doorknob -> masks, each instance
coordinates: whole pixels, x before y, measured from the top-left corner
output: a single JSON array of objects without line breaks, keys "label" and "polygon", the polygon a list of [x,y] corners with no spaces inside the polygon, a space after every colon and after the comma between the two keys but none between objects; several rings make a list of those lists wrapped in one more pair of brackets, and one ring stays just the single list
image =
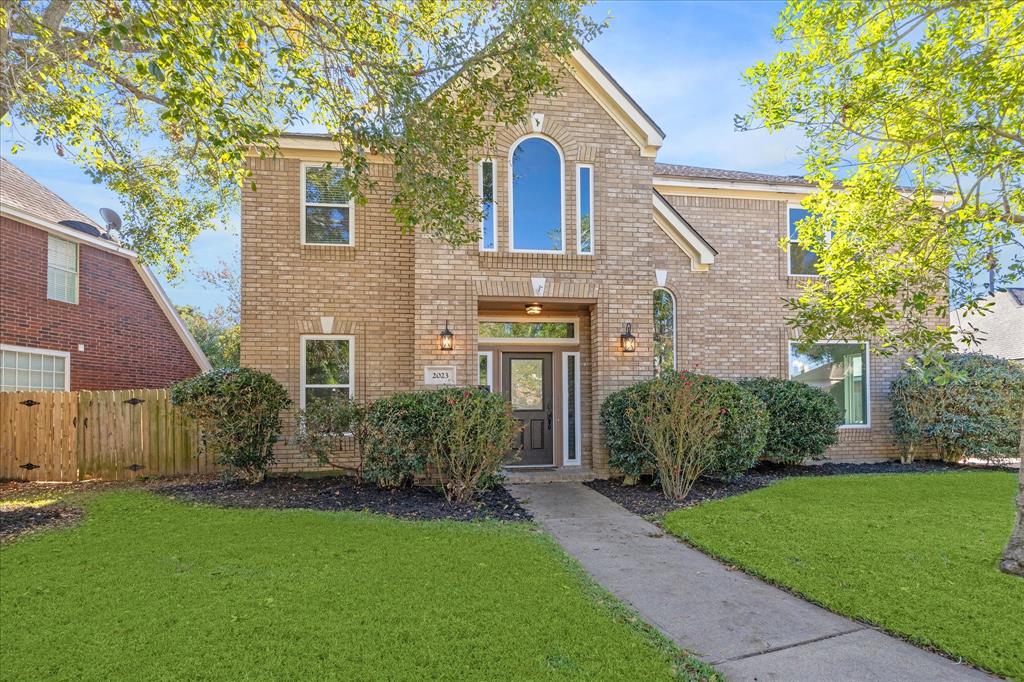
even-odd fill
[{"label": "doorknob", "polygon": [[550,430],[552,427],[552,412],[549,411],[547,415],[547,428]]}]

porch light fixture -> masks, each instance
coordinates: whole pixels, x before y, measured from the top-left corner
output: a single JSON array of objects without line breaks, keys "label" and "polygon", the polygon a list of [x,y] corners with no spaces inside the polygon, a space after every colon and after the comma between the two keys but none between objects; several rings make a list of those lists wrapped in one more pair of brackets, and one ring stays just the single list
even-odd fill
[{"label": "porch light fixture", "polygon": [[452,351],[454,347],[454,334],[449,328],[447,319],[446,321],[444,330],[440,332],[439,337],[440,349],[443,351]]},{"label": "porch light fixture", "polygon": [[627,323],[626,326],[625,331],[620,337],[620,344],[622,352],[629,353],[635,352],[636,348],[636,337],[631,332],[631,323]]},{"label": "porch light fixture", "polygon": [[526,314],[531,315],[537,315],[541,314],[542,310],[542,306],[538,301],[533,303],[528,303],[525,307]]}]

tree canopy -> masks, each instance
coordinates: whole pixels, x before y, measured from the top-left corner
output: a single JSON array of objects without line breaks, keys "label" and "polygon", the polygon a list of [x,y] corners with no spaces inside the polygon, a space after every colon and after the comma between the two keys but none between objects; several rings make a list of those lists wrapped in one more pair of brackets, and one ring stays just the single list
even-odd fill
[{"label": "tree canopy", "polygon": [[[1019,0],[790,0],[774,32],[785,45],[772,61],[755,64],[745,75],[754,90],[750,112],[738,118],[738,127],[798,128],[806,135],[806,172],[819,190],[803,202],[812,215],[799,223],[799,245],[816,253],[820,279],[810,279],[792,304],[792,322],[807,339],[870,338],[879,352],[911,351],[936,354],[952,348],[952,334],[974,340],[971,327],[949,328],[949,300],[973,310],[983,307],[981,277],[1006,249],[1020,249],[1024,212],[1024,6]],[[1005,253],[995,278],[997,286],[1024,276],[1021,251]]]},{"label": "tree canopy", "polygon": [[601,27],[582,13],[587,0],[404,0],[246,0],[6,0],[0,4],[0,116],[8,126],[15,118],[36,129],[35,142],[53,147],[121,197],[125,214],[123,236],[142,258],[177,271],[192,239],[226,214],[247,182],[246,154],[274,155],[276,137],[285,129],[308,125],[327,131],[339,145],[338,165],[348,170],[347,189],[359,200],[372,186],[364,156],[367,151],[392,157],[396,168],[395,214],[405,229],[425,231],[457,244],[475,240],[480,208],[466,171],[475,151],[488,147],[496,126],[523,118],[530,97],[555,94],[560,58],[593,37]]}]

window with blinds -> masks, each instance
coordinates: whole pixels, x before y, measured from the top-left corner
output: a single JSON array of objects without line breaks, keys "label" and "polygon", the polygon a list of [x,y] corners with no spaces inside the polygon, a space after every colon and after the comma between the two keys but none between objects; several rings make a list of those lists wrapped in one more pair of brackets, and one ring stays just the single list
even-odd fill
[{"label": "window with blinds", "polygon": [[78,245],[74,242],[69,241],[50,235],[48,239],[47,298],[53,300],[74,304],[78,304],[79,272]]}]

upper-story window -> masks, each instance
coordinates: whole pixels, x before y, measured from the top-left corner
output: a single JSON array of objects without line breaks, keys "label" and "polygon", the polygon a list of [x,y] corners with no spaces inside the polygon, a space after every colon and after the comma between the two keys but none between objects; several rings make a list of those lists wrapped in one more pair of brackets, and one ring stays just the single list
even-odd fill
[{"label": "upper-story window", "polygon": [[578,165],[577,170],[577,250],[580,255],[591,255],[593,251],[593,167],[589,165]]},{"label": "upper-story window", "polygon": [[809,216],[809,212],[805,209],[799,207],[791,206],[788,210],[788,234],[789,238],[788,249],[789,275],[802,276],[818,276],[817,265],[817,257],[813,252],[803,249],[798,242],[798,223]]},{"label": "upper-story window", "polygon": [[303,204],[301,218],[302,244],[320,244],[349,246],[353,244],[353,207],[351,199],[344,186],[345,170],[327,165],[304,165],[302,175]]},{"label": "upper-story window", "polygon": [[488,158],[480,162],[481,207],[483,214],[481,225],[481,234],[480,249],[486,251],[496,251],[496,225],[495,182],[495,171],[494,162]]},{"label": "upper-story window", "polygon": [[58,238],[51,235],[48,238],[47,299],[74,304],[78,304],[79,272],[78,243]]},{"label": "upper-story window", "polygon": [[553,144],[543,137],[531,136],[519,142],[512,150],[510,158],[510,199],[511,251],[564,253],[564,172],[561,151]]}]

